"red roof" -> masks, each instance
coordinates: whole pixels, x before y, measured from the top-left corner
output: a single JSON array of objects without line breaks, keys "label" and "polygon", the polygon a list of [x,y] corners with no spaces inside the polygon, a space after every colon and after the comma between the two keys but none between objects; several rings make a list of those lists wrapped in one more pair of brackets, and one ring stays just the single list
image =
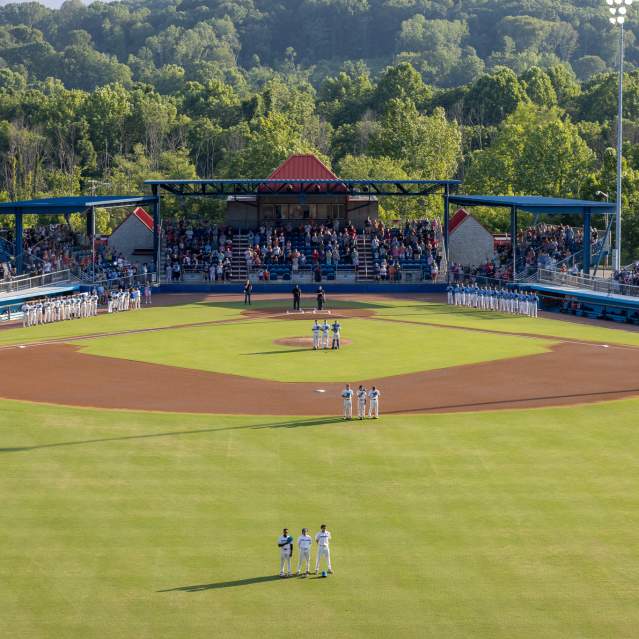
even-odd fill
[{"label": "red roof", "polygon": [[133,212],[133,216],[134,215],[151,231],[153,231],[154,225],[153,221],[153,217],[141,207],[137,207]]},{"label": "red roof", "polygon": [[450,218],[448,228],[449,234],[451,233],[458,227],[470,216],[468,212],[462,208],[459,208],[456,212],[452,218]]},{"label": "red roof", "polygon": [[[291,179],[292,180],[307,180],[312,183],[313,180],[337,180],[339,179],[322,161],[312,154],[293,154],[271,173],[268,179],[281,180]],[[292,186],[284,185],[259,186],[259,191],[269,193],[280,193],[284,194],[289,190],[293,190]],[[315,192],[326,190],[326,186],[318,184],[312,187]],[[338,187],[338,191],[345,190],[345,187]]]},{"label": "red roof", "polygon": [[313,154],[293,154],[278,167],[277,167],[269,177],[269,179],[301,179],[334,180],[339,179],[326,165]]}]

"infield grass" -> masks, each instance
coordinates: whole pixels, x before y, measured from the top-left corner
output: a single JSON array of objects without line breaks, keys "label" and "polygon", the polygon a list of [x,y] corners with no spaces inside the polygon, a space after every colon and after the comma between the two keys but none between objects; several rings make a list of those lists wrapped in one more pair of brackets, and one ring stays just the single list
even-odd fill
[{"label": "infield grass", "polygon": [[351,339],[352,343],[337,351],[326,350],[314,351],[308,346],[286,346],[275,344],[274,339],[298,336],[310,338],[312,321],[284,321],[277,319],[259,318],[232,324],[206,326],[100,338],[80,343],[83,353],[281,381],[312,381],[325,382],[374,378],[494,360],[545,353],[554,342],[546,340],[478,333],[428,326],[383,322],[367,319],[342,319],[342,337]]},{"label": "infield grass", "polygon": [[[4,499],[0,522],[0,614],[3,636],[25,639],[184,638],[380,638],[591,639],[636,637],[639,624],[639,431],[636,426],[639,400],[581,407],[470,414],[383,417],[378,421],[344,423],[327,419],[200,416],[82,410],[1,401],[0,406],[0,492]],[[325,521],[333,534],[332,552],[336,573],[332,578],[279,580],[276,538],[285,525],[296,535],[303,525],[316,529]]]}]

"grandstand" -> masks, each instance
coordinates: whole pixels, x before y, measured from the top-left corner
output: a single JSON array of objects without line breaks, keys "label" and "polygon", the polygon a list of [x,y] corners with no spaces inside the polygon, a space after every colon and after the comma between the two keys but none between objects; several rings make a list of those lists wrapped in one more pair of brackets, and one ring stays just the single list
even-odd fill
[{"label": "grandstand", "polygon": [[[557,303],[557,295],[598,305],[587,316],[609,318],[614,300],[621,317],[628,317],[622,304],[633,306],[639,280],[639,269],[635,263],[605,280],[597,272],[607,252],[610,223],[603,233],[592,223],[613,211],[614,203],[538,197],[471,196],[452,193],[460,184],[455,180],[343,180],[312,155],[292,155],[267,178],[227,180],[149,180],[151,195],[75,197],[0,203],[0,214],[15,216],[15,231],[0,233],[0,275],[7,281],[23,275],[48,276],[59,284],[82,287],[130,285],[151,280],[172,289],[213,290],[223,285],[226,291],[236,291],[247,278],[261,288],[294,282],[309,287],[321,282],[336,287],[402,286],[402,290],[441,291],[448,281],[480,280],[506,286],[536,287],[548,309],[566,310],[564,302]],[[226,200],[225,221],[216,225],[206,220],[166,221],[162,227],[160,214],[161,190],[179,197],[212,197]],[[437,216],[403,223],[386,224],[379,219],[379,197],[443,197],[443,225]],[[465,209],[475,206],[510,208],[511,234],[493,237]],[[129,206],[132,213],[110,238],[104,240],[95,234],[95,209]],[[47,224],[24,229],[23,215],[67,216],[72,212],[86,215],[86,233],[74,234],[63,224]],[[540,221],[543,216],[580,216],[584,227]],[[518,211],[533,213],[533,225],[518,229]],[[451,219],[450,205],[460,207]],[[606,294],[607,300],[591,298]]]}]

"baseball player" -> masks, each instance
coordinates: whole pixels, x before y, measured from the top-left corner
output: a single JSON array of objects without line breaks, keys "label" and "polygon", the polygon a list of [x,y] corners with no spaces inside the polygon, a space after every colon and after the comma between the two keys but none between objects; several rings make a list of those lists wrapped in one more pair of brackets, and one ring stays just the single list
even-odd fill
[{"label": "baseball player", "polygon": [[348,383],[346,386],[341,395],[343,399],[343,419],[352,419],[352,406],[353,392]]},{"label": "baseball player", "polygon": [[22,317],[22,325],[23,327],[27,327],[29,323],[29,315],[30,309],[29,304],[25,303],[21,305]]},{"label": "baseball player", "polygon": [[315,320],[312,328],[313,342],[313,349],[315,350],[319,349],[320,345],[320,338],[321,328],[319,325],[317,320]]},{"label": "baseball player", "polygon": [[331,349],[340,349],[341,325],[337,319],[336,319],[331,326],[332,334],[332,344]]},{"label": "baseball player", "polygon": [[365,418],[366,412],[366,404],[367,392],[363,385],[360,385],[357,392],[358,408],[358,418],[361,420]]},{"label": "baseball player", "polygon": [[447,293],[447,301],[448,305],[452,305],[454,302],[454,291],[453,287],[449,284],[446,289]]},{"label": "baseball player", "polygon": [[373,385],[369,393],[369,418],[373,417],[375,419],[379,418],[379,403],[380,391]]},{"label": "baseball player", "polygon": [[318,546],[317,551],[315,574],[319,572],[320,561],[322,557],[326,558],[328,573],[333,574],[330,555],[329,543],[331,538],[331,533],[326,530],[326,524],[321,524],[320,531],[316,534],[315,539]]},{"label": "baseball player", "polygon": [[[280,577],[291,576],[291,559],[293,551],[293,537],[288,534],[288,529],[284,527],[282,534],[278,540],[278,546],[280,549]],[[285,573],[285,566],[287,570]]]},{"label": "baseball player", "polygon": [[305,574],[308,575],[310,571],[310,565],[312,541],[312,537],[308,533],[307,528],[303,528],[300,535],[297,540],[299,554],[297,570],[297,574],[301,575],[302,565],[304,561],[306,564]]},{"label": "baseball player", "polygon": [[329,336],[329,326],[326,320],[324,320],[322,325],[321,326],[322,347],[323,349],[327,349],[328,348]]}]

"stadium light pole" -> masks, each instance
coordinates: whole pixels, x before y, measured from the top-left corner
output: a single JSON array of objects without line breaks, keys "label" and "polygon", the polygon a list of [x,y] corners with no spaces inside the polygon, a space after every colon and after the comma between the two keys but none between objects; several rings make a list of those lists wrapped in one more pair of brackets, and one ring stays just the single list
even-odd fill
[{"label": "stadium light pole", "polygon": [[624,24],[628,9],[632,4],[634,0],[605,0],[611,14],[609,20],[612,25],[619,27],[619,67],[618,90],[617,131],[617,140],[616,157],[617,161],[616,184],[615,233],[615,251],[614,269],[618,271],[621,267],[621,210],[622,188],[622,143],[623,132],[622,128],[623,106],[623,78],[624,56]]}]

